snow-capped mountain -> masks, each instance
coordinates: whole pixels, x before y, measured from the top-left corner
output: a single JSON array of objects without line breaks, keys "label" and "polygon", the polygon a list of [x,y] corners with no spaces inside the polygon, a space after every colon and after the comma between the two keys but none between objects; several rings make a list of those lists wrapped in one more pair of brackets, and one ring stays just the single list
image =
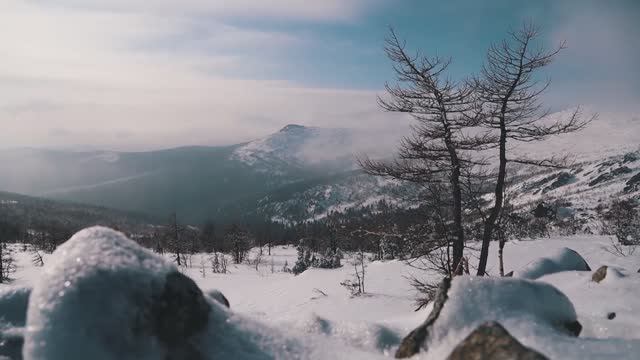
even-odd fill
[{"label": "snow-capped mountain", "polygon": [[[0,150],[0,166],[3,170],[0,180],[0,190],[73,201],[164,217],[176,211],[185,221],[199,222],[209,219],[220,221],[245,217],[266,217],[280,221],[302,221],[322,218],[331,212],[364,207],[381,200],[409,207],[416,200],[410,186],[365,175],[357,168],[356,155],[364,153],[380,157],[391,157],[394,152],[387,138],[351,129],[330,129],[288,124],[279,131],[260,139],[232,146],[216,147],[188,147],[148,152],[85,152],[35,149]],[[640,122],[638,117],[625,117],[623,123],[603,115],[584,131],[537,144],[518,147],[513,151],[537,157],[570,152],[577,155],[576,165],[564,170],[521,168],[514,172],[511,191],[514,203],[525,204],[548,199],[565,197],[579,208],[592,208],[614,196],[639,197],[640,155],[638,144],[640,137]]]},{"label": "snow-capped mountain", "polygon": [[293,166],[302,168],[306,167],[327,165],[333,167],[340,163],[346,166],[353,163],[353,157],[350,151],[354,136],[353,130],[347,129],[329,129],[314,127],[306,127],[301,125],[289,124],[277,132],[266,137],[249,142],[240,146],[233,151],[231,159],[240,161],[250,166],[254,166],[258,171],[275,172],[282,166],[289,167]]}]

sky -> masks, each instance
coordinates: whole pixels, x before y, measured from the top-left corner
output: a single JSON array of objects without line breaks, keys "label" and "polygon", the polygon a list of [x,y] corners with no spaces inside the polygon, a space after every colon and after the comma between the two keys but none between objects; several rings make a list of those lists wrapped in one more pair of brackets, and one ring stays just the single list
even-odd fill
[{"label": "sky", "polygon": [[366,129],[386,136],[406,130],[407,119],[380,111],[375,98],[383,92],[385,81],[393,81],[393,71],[383,52],[384,39],[391,25],[413,51],[452,58],[451,77],[461,78],[477,71],[490,44],[506,37],[506,32],[528,21],[541,26],[543,44],[552,47],[564,39],[568,46],[544,75],[553,80],[544,102],[556,111],[582,103],[602,113],[640,113],[640,0],[496,0],[492,1],[466,0],[329,0],[317,1],[293,0],[0,0],[0,147],[79,147],[116,150],[145,150],[187,145],[225,145],[261,137],[291,123],[315,126]]}]

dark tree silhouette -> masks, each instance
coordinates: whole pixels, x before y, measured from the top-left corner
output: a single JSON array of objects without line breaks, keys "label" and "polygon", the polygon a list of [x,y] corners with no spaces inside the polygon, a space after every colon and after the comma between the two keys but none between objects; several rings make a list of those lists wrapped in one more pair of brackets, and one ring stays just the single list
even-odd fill
[{"label": "dark tree silhouette", "polygon": [[525,24],[520,30],[510,32],[509,37],[498,44],[493,44],[488,50],[486,62],[482,68],[481,76],[474,82],[483,111],[483,125],[497,133],[497,143],[499,155],[499,162],[494,194],[494,204],[484,222],[481,250],[477,274],[481,276],[485,274],[489,248],[503,204],[508,162],[512,162],[537,166],[562,167],[566,165],[566,159],[556,158],[535,159],[507,157],[507,143],[516,142],[532,142],[541,141],[555,135],[573,132],[581,129],[589,123],[595,116],[583,121],[579,107],[565,118],[548,119],[549,111],[543,108],[540,97],[550,84],[549,80],[540,83],[535,77],[536,72],[550,64],[555,56],[565,47],[564,42],[550,51],[536,44],[539,32],[535,25]]},{"label": "dark tree silhouette", "polygon": [[456,82],[447,77],[447,70],[451,60],[435,57],[426,57],[419,54],[411,55],[406,51],[405,42],[401,42],[392,28],[385,47],[386,54],[393,63],[397,81],[396,85],[386,85],[387,96],[378,99],[380,105],[384,110],[409,114],[417,122],[412,127],[412,135],[402,140],[396,160],[389,162],[374,161],[368,158],[359,160],[362,167],[367,173],[418,183],[427,186],[445,184],[451,198],[449,204],[452,209],[453,234],[452,238],[453,266],[455,270],[463,257],[465,236],[462,221],[462,190],[461,179],[464,169],[478,165],[465,152],[472,150],[482,150],[490,141],[486,134],[472,135],[467,130],[478,125],[478,109],[474,97],[474,87],[467,81]]}]

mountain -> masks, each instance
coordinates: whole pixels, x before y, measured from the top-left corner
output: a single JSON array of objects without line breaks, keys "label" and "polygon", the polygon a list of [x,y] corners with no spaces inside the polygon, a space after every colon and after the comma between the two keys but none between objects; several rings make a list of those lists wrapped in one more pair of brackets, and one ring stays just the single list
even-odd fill
[{"label": "mountain", "polygon": [[[389,140],[351,129],[328,129],[291,124],[268,136],[241,144],[219,147],[188,147],[146,152],[114,152],[29,149],[0,150],[0,165],[4,170],[0,180],[0,189],[59,200],[72,201],[147,214],[162,219],[175,211],[183,221],[197,223],[209,219],[220,221],[265,217],[284,222],[295,222],[323,218],[332,212],[372,205],[381,200],[401,206],[412,206],[415,202],[415,190],[409,185],[369,176],[359,171],[354,154],[365,153],[389,157],[393,150],[381,145]],[[567,197],[578,208],[594,208],[611,196],[638,197],[640,119],[636,116],[624,117],[621,121],[602,116],[584,131],[537,144],[526,144],[512,149],[518,154],[534,158],[571,152],[577,155],[575,165],[565,170],[524,167],[514,168],[511,192],[514,204],[523,205]]]},{"label": "mountain", "polygon": [[[353,171],[355,164],[349,148],[353,132],[346,129],[326,129],[289,125],[279,131],[266,137],[238,145],[219,147],[188,147],[146,152],[91,152],[35,149],[0,150],[0,165],[4,170],[0,180],[0,190],[96,205],[122,210],[144,213],[164,218],[174,211],[185,221],[200,222],[210,218],[225,220],[250,212],[251,208],[237,208],[236,203],[250,203],[291,184],[300,184],[347,171]],[[325,148],[325,156],[319,156],[316,150]]]}]

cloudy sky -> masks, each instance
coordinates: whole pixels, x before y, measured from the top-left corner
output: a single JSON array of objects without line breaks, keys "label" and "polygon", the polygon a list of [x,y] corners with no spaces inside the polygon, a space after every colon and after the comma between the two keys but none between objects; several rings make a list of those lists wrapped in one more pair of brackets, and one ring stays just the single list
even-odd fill
[{"label": "cloudy sky", "polygon": [[197,144],[210,145],[235,143],[268,134],[289,123],[331,127],[346,127],[388,130],[405,121],[379,111],[374,100],[386,81],[394,78],[381,47],[389,25],[394,27],[415,50],[453,57],[452,77],[476,71],[489,44],[502,38],[506,30],[530,19],[544,28],[544,41],[550,46],[566,39],[569,47],[547,72],[554,81],[546,99],[551,107],[560,109],[577,104],[588,104],[602,112],[617,111],[637,112],[640,96],[640,0],[589,1],[459,0],[444,1],[426,0],[233,0],[0,0],[0,147],[28,146],[49,147],[83,146],[125,150],[138,150]]}]

